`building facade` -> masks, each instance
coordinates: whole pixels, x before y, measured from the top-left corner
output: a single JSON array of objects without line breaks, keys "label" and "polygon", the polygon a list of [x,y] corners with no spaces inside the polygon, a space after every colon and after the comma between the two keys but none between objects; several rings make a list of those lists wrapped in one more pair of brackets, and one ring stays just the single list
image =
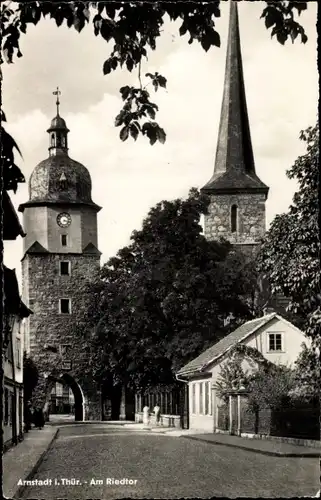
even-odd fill
[{"label": "building facade", "polygon": [[49,414],[74,414],[74,409],[75,399],[73,393],[71,389],[68,385],[56,382],[51,392],[50,397],[50,403]]},{"label": "building facade", "polygon": [[58,380],[72,388],[75,400],[75,420],[99,417],[99,404],[97,390],[89,380],[86,389],[75,375],[75,362],[73,358],[74,338],[72,333],[75,324],[83,318],[86,304],[81,299],[79,291],[84,283],[99,270],[101,253],[98,249],[97,222],[97,214],[101,208],[92,201],[91,194],[92,185],[90,175],[86,167],[71,158],[68,153],[68,129],[65,121],[59,114],[59,99],[57,95],[57,113],[47,131],[49,136],[49,156],[34,168],[29,181],[29,200],[20,206],[26,233],[22,263],[22,284],[24,301],[35,313],[26,320],[26,351],[31,356],[41,372],[37,389],[37,397],[46,410],[50,403],[50,393]]},{"label": "building facade", "polygon": [[[3,428],[3,441],[4,451],[8,449],[11,445],[17,444],[23,437],[23,359],[24,339],[22,322],[32,313],[21,300],[15,270],[10,269],[3,265],[1,269],[3,276],[4,296],[2,326],[2,355],[3,381],[3,399],[2,403],[3,413],[2,430]],[[18,218],[8,193],[4,189],[2,198],[3,216],[3,241],[14,240],[19,236],[25,237],[25,235]]]}]

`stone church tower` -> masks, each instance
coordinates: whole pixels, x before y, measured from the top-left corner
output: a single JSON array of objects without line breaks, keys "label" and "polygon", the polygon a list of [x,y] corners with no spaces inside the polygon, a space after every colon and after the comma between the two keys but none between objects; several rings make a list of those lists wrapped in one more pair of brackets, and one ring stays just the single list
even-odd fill
[{"label": "stone church tower", "polygon": [[68,156],[68,129],[65,121],[59,114],[59,93],[57,89],[57,113],[48,130],[49,140],[49,156],[35,167],[29,181],[29,200],[18,208],[23,214],[23,224],[27,234],[24,240],[24,255],[22,261],[23,299],[33,311],[26,325],[26,348],[36,362],[47,362],[48,372],[43,375],[47,379],[55,372],[55,379],[67,383],[74,391],[76,420],[84,420],[90,412],[90,401],[73,376],[72,349],[75,341],[71,336],[72,329],[77,321],[83,314],[81,304],[77,298],[77,291],[86,278],[91,276],[100,266],[100,254],[97,241],[97,214],[101,208],[91,200],[91,177],[86,167]]},{"label": "stone church tower", "polygon": [[243,73],[237,6],[237,2],[231,1],[224,88],[215,163],[212,177],[201,190],[210,196],[211,201],[208,215],[205,216],[205,237],[209,239],[216,239],[223,237],[234,245],[241,246],[244,251],[253,250],[265,233],[265,204],[269,189],[256,175],[245,92]]}]

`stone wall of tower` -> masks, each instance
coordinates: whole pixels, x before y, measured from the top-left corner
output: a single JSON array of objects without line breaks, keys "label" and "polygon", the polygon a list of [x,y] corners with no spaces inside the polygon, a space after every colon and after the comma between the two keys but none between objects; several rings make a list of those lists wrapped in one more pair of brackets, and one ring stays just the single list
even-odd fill
[{"label": "stone wall of tower", "polygon": [[[208,213],[205,217],[204,230],[205,237],[209,240],[213,240],[222,237],[234,244],[254,245],[265,235],[265,194],[217,194],[211,196],[211,201],[208,209]],[[233,205],[237,205],[237,232],[231,232],[231,209]]]},{"label": "stone wall of tower", "polygon": [[[22,268],[23,280],[23,291],[25,303],[30,307],[33,312],[29,319],[27,336],[30,340],[30,353],[34,358],[42,349],[46,343],[57,347],[61,344],[73,343],[72,332],[77,319],[83,317],[85,302],[79,299],[79,290],[86,279],[92,277],[95,271],[99,269],[99,256],[67,254],[26,254],[23,260]],[[71,314],[59,314],[59,302],[61,298],[71,299]],[[60,261],[70,261],[71,276],[60,276]]]}]

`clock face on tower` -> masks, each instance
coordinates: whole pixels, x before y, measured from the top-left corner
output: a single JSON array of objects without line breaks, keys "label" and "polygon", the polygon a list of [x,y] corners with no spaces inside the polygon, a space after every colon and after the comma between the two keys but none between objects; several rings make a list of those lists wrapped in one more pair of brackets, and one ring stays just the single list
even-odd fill
[{"label": "clock face on tower", "polygon": [[65,228],[69,226],[71,223],[71,215],[65,212],[64,213],[60,213],[57,217],[57,224],[61,227]]}]

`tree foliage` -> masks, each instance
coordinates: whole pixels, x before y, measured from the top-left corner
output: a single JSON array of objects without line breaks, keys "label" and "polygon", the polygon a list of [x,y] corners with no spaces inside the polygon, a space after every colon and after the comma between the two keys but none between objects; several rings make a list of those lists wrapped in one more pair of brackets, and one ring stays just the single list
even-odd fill
[{"label": "tree foliage", "polygon": [[319,172],[319,127],[317,125],[301,132],[300,139],[306,143],[307,153],[298,158],[291,169],[287,173],[288,177],[297,180],[300,189],[294,194],[293,200],[288,212],[275,217],[269,230],[266,234],[259,257],[259,267],[269,282],[274,292],[281,292],[290,299],[289,310],[298,316],[305,318],[305,331],[319,346],[320,338],[321,312],[320,307],[320,257],[318,182]]},{"label": "tree foliage", "polygon": [[320,380],[320,358],[319,354],[316,350],[308,348],[304,343],[301,352],[295,363],[295,375],[296,385],[292,392],[293,397],[295,397],[301,400],[309,401],[314,400],[319,400],[321,387]]},{"label": "tree foliage", "polygon": [[[231,350],[226,361],[221,365],[219,374],[215,386],[218,396],[226,403],[228,402],[228,397],[231,392],[238,391],[241,387],[246,390],[248,406],[251,411],[256,411],[262,408],[268,408],[275,409],[291,399],[290,392],[296,388],[296,372],[290,368],[282,365],[276,365],[268,360],[255,348],[242,344],[236,344]],[[244,361],[246,362],[247,368],[244,367]]]},{"label": "tree foliage", "polygon": [[23,359],[23,373],[24,395],[24,401],[30,401],[32,397],[34,389],[37,385],[39,376],[38,369],[33,360],[24,352]]},{"label": "tree foliage", "polygon": [[[104,39],[109,45],[110,55],[102,65],[103,74],[107,75],[114,71],[125,67],[129,72],[138,69],[139,88],[124,86],[119,90],[125,105],[115,119],[115,127],[121,126],[120,139],[124,141],[131,137],[136,141],[139,134],[148,138],[151,145],[157,142],[164,143],[166,139],[166,132],[155,120],[158,106],[150,100],[150,94],[143,85],[141,79],[141,64],[148,59],[149,51],[155,51],[166,17],[173,21],[180,20],[179,35],[189,37],[188,43],[198,42],[206,52],[212,47],[220,47],[220,37],[215,26],[216,18],[220,17],[220,2],[199,3],[191,2],[119,2],[101,1],[97,2],[83,1],[56,2],[24,0],[23,2],[3,2],[0,11],[0,29],[2,36],[0,63],[12,63],[23,55],[20,48],[20,40],[28,31],[29,25],[37,25],[43,18],[52,18],[58,27],[64,24],[80,33],[86,25],[91,25],[95,35]],[[307,9],[308,2],[267,1],[261,16],[267,29],[271,30],[271,36],[276,38],[279,43],[284,44],[289,38],[294,42],[298,37],[303,44],[308,40],[304,29],[296,19],[300,12]],[[16,190],[18,182],[24,182],[24,176],[14,162],[14,149],[19,150],[14,140],[1,125],[1,159],[4,170],[5,188]],[[146,73],[146,78],[150,78],[155,91],[160,87],[166,88],[166,78],[155,71],[155,74]],[[5,115],[1,112],[1,122],[5,122]]]},{"label": "tree foliage", "polygon": [[193,188],[186,200],[162,201],[151,209],[140,231],[133,231],[130,245],[122,249],[103,266],[99,280],[94,281],[85,293],[90,295],[90,304],[86,320],[81,330],[86,341],[86,347],[90,352],[90,358],[85,367],[97,379],[112,378],[114,383],[125,382],[130,385],[140,387],[171,384],[175,373],[181,366],[229,331],[224,325],[225,318],[232,313],[235,321],[250,317],[251,313],[245,301],[244,283],[247,278],[242,271],[226,273],[228,261],[233,255],[231,244],[224,242],[210,242],[203,237],[200,222],[201,214],[206,212],[209,201],[208,197]]}]

